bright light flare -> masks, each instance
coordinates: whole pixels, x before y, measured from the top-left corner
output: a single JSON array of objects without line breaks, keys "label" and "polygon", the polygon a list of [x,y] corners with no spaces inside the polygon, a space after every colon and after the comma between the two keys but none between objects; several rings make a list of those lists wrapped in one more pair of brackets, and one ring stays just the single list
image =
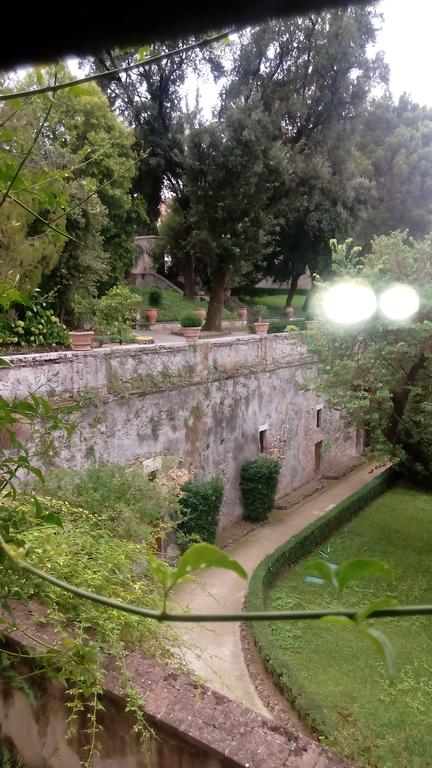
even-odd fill
[{"label": "bright light flare", "polygon": [[322,304],[323,310],[328,319],[339,324],[352,324],[367,320],[375,313],[377,306],[377,301],[374,292],[369,286],[359,283],[351,282],[353,283],[344,282],[333,285],[326,290],[324,295]]},{"label": "bright light flare", "polygon": [[397,284],[385,290],[379,297],[379,307],[381,312],[389,319],[399,321],[406,320],[416,313],[419,307],[420,303],[419,297],[415,289],[408,285],[401,284]]}]

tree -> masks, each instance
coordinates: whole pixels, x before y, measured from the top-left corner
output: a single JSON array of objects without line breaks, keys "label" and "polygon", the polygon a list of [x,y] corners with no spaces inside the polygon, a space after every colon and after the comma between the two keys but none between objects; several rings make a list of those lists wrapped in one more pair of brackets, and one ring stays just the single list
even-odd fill
[{"label": "tree", "polygon": [[[12,183],[0,212],[0,225],[3,235],[0,253],[4,266],[1,273],[3,279],[13,280],[18,276],[22,287],[41,286],[44,290],[57,292],[57,300],[63,316],[70,314],[71,296],[77,291],[94,292],[123,280],[132,264],[134,220],[130,186],[136,157],[131,149],[133,135],[110,110],[107,99],[96,85],[90,83],[84,87],[62,90],[52,98],[46,96],[21,103],[19,109],[4,104],[1,109],[4,125],[2,129],[3,151],[0,157],[0,169],[6,185],[8,177]],[[27,75],[22,85],[44,84],[56,78],[69,76],[65,67],[59,67],[35,70]],[[22,157],[27,161],[21,167]]]},{"label": "tree", "polygon": [[[353,146],[358,122],[373,87],[386,81],[387,71],[380,54],[371,58],[368,48],[375,41],[377,14],[371,7],[358,7],[350,9],[336,10],[303,18],[275,21],[240,34],[240,41],[223,73],[229,79],[222,96],[222,113],[231,104],[259,102],[273,122],[276,135],[281,136],[285,146],[291,151],[290,172],[286,177],[286,185],[279,198],[278,213],[280,224],[278,245],[266,265],[266,273],[280,281],[292,279],[292,289],[308,265],[312,273],[329,265],[330,253],[327,243],[331,237],[346,235],[367,206],[371,187],[363,177],[363,167]],[[291,302],[292,290],[286,302]]]},{"label": "tree", "polygon": [[386,234],[397,229],[407,230],[415,238],[422,238],[432,230],[432,110],[414,103],[404,94],[396,105],[389,96],[373,101],[368,108],[358,136],[358,147],[363,159],[365,172],[375,183],[373,204],[364,220],[357,229],[357,238],[366,246],[374,235]]},{"label": "tree", "polygon": [[[132,150],[133,135],[110,109],[107,99],[96,84],[90,83],[77,92],[68,90],[59,93],[48,128],[51,145],[64,156],[63,160],[75,166],[71,174],[74,184],[72,195],[76,202],[97,191],[86,204],[71,211],[67,218],[67,224],[83,244],[71,243],[65,248],[56,274],[52,276],[51,283],[67,273],[72,281],[82,274],[84,281],[90,278],[88,266],[94,261],[94,273],[93,286],[100,285],[105,289],[124,279],[132,265],[134,224],[133,219],[133,203],[131,193],[131,181],[135,173],[134,162],[137,158]],[[81,261],[83,270],[77,268]]]},{"label": "tree", "polygon": [[183,226],[187,228],[186,250],[195,256],[196,270],[210,294],[210,298],[205,330],[220,330],[224,303],[226,293],[252,265],[261,263],[268,252],[277,228],[277,222],[272,216],[270,205],[284,165],[284,156],[279,145],[273,141],[267,118],[259,108],[237,107],[227,112],[222,123],[206,125],[191,130],[186,140],[182,185],[184,195],[189,204],[183,208]]},{"label": "tree", "polygon": [[[137,69],[125,76],[117,75],[106,80],[102,85],[111,105],[133,128],[135,136],[134,148],[138,154],[149,148],[149,154],[141,158],[137,166],[133,184],[133,193],[145,201],[148,220],[140,222],[151,234],[155,234],[163,191],[166,184],[176,188],[180,172],[179,159],[181,155],[183,127],[181,103],[181,92],[186,80],[187,74],[196,64],[198,53],[180,54],[167,60]],[[95,57],[92,62],[92,69],[101,72],[137,60],[144,55],[149,56],[179,48],[191,42],[192,37],[180,40],[171,40],[127,52],[107,51]]]},{"label": "tree", "polygon": [[[46,127],[51,117],[54,104],[45,96],[30,102],[19,100],[0,104],[0,280],[11,282],[18,280],[25,287],[35,287],[43,273],[51,270],[57,262],[66,238],[60,234],[65,224],[63,215],[67,202],[66,181],[62,169],[45,145]],[[57,221],[54,230],[42,223],[44,219]]]},{"label": "tree", "polygon": [[412,320],[403,322],[388,321],[378,312],[373,319],[361,326],[341,328],[324,324],[311,343],[312,350],[318,354],[320,361],[318,388],[329,397],[329,405],[344,410],[351,425],[365,427],[370,431],[373,449],[376,454],[401,461],[410,472],[429,479],[432,468],[432,347],[431,343],[432,321],[432,290],[430,286],[430,268],[432,248],[432,239],[430,235],[420,242],[409,238],[406,233],[396,232],[376,238],[369,253],[363,257],[360,248],[352,249],[349,240],[342,246],[332,245],[336,277],[367,281],[379,293],[396,282],[410,285],[417,290],[421,300],[420,310]]}]

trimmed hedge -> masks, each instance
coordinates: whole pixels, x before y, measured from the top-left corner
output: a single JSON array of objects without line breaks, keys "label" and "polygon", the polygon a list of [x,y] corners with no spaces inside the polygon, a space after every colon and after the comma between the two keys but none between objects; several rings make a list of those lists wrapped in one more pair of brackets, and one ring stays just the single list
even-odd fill
[{"label": "trimmed hedge", "polygon": [[296,326],[300,330],[306,330],[306,324],[304,318],[294,319],[289,319],[288,317],[282,320],[270,322],[268,330],[268,334],[275,333],[280,333],[285,332],[286,325]]},{"label": "trimmed hedge", "polygon": [[213,544],[215,540],[224,491],[223,482],[219,476],[214,476],[211,480],[199,482],[189,481],[182,486],[182,495],[179,502],[181,512],[185,517],[176,525],[180,535],[178,544],[187,548],[191,542],[202,541]]},{"label": "trimmed hedge", "polygon": [[[256,296],[283,295],[287,296],[288,288],[267,288],[251,286],[237,286],[231,290],[231,295],[236,296],[249,296],[253,297]],[[300,295],[307,296],[309,292],[309,289],[297,288],[295,294]]]},{"label": "trimmed hedge", "polygon": [[261,456],[255,459],[247,460],[242,466],[240,476],[240,485],[242,501],[244,509],[244,516],[248,519],[254,521],[260,521],[265,519],[272,510],[276,493],[279,472],[281,467],[280,462],[273,458]]},{"label": "trimmed hedge", "polygon": [[[360,513],[364,507],[394,485],[399,476],[399,470],[391,466],[381,474],[292,537],[263,559],[252,574],[244,607],[247,612],[265,611],[266,592],[283,570],[298,563],[326,541],[328,537]],[[325,715],[316,701],[297,679],[295,666],[288,665],[286,656],[282,656],[281,652],[273,639],[270,626],[267,622],[252,623],[252,635],[270,676],[286,697],[293,705],[302,719],[318,734],[324,731]]]}]

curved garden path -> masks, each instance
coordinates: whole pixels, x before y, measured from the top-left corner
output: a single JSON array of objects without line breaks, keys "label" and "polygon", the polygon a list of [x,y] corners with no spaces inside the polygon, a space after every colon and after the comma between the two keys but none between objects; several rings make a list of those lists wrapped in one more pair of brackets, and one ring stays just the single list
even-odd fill
[{"label": "curved garden path", "polygon": [[[189,666],[212,688],[262,714],[272,717],[261,701],[249,675],[243,655],[240,637],[240,625],[232,623],[187,623],[176,625],[175,629],[184,641],[183,657]],[[274,510],[267,525],[256,529],[228,549],[230,556],[238,560],[250,575],[261,560],[278,546],[378,474],[380,470],[370,473],[370,466],[363,466],[306,500],[288,510]],[[195,582],[179,584],[174,593],[171,607],[198,613],[236,613],[241,611],[247,586],[246,582],[231,572],[218,570],[205,571]]]}]

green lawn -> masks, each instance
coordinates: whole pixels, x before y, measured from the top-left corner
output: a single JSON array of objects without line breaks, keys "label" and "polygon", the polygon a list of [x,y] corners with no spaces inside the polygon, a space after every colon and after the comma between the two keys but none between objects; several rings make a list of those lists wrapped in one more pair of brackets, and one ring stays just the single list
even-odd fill
[{"label": "green lawn", "polygon": [[[372,768],[430,768],[432,764],[432,616],[400,619],[376,619],[372,622],[391,639],[397,654],[398,670],[395,682],[391,682],[381,660],[368,641],[342,628],[326,626],[315,622],[272,624],[273,635],[286,663],[286,681],[295,678],[302,702],[326,743],[363,765]],[[331,562],[339,563],[352,557],[367,556],[380,558],[392,566],[396,574],[395,584],[369,579],[347,587],[342,599],[338,599],[330,588],[306,584],[303,564],[280,577],[267,596],[267,609],[285,609],[365,605],[378,596],[394,596],[401,603],[432,603],[432,494],[400,487],[388,492],[370,505],[361,515],[332,537],[322,549]]]},{"label": "green lawn", "polygon": [[[251,307],[258,305],[266,306],[266,316],[271,317],[286,317],[285,311],[286,295],[280,294],[268,294],[270,295],[258,296],[239,296],[240,301]],[[305,300],[305,296],[301,294],[295,294],[293,301],[293,305],[296,317],[303,317],[302,307]]]},{"label": "green lawn", "polygon": [[[177,292],[169,290],[161,290],[162,300],[161,306],[158,309],[158,322],[178,322],[183,314],[191,310],[199,308],[203,308],[207,309],[207,302],[199,299],[193,300],[187,299]],[[143,297],[145,306],[149,306],[148,297],[151,288],[133,288],[134,291]],[[228,312],[224,310],[223,319],[229,319],[233,316]]]}]

